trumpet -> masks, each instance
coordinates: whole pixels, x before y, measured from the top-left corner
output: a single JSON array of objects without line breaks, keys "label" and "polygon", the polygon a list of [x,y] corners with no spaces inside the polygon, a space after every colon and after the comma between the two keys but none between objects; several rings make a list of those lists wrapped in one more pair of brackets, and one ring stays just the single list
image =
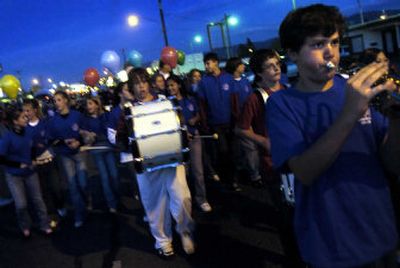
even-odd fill
[{"label": "trumpet", "polygon": [[[395,105],[389,109],[394,109],[396,113],[400,113],[400,76],[394,73],[389,71],[378,79],[372,86],[374,87],[378,85],[386,83],[387,81],[391,81],[396,85],[396,90],[391,92],[386,90],[381,92],[374,97],[370,102],[370,106],[374,107],[377,110],[381,112],[385,112],[384,109],[387,103],[394,101]],[[345,74],[351,76],[355,74],[362,68],[367,65],[359,65],[355,67],[347,70],[340,69],[340,73]],[[329,61],[326,65],[326,68],[330,68],[328,66]]]}]

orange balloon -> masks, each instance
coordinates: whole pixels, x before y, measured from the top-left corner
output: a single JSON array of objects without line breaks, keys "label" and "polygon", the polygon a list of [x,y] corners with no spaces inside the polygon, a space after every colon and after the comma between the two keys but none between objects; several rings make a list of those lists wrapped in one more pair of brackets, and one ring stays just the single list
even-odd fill
[{"label": "orange balloon", "polygon": [[20,82],[15,76],[11,75],[5,75],[1,78],[0,82],[0,86],[5,94],[11,99],[16,99],[19,89],[21,86]]}]

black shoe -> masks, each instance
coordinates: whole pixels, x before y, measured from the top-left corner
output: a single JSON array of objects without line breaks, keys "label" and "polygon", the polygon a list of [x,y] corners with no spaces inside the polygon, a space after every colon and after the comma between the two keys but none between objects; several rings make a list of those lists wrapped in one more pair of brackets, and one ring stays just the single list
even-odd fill
[{"label": "black shoe", "polygon": [[238,184],[239,183],[233,182],[231,186],[233,191],[237,192],[241,192],[242,190]]}]

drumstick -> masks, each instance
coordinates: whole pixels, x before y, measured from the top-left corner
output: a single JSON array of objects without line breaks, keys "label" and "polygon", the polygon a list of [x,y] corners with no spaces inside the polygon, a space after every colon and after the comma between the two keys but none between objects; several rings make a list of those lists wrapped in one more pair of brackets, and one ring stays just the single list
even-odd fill
[{"label": "drumstick", "polygon": [[80,151],[97,150],[112,149],[111,147],[105,146],[81,146],[80,149]]},{"label": "drumstick", "polygon": [[218,135],[219,134],[215,133],[212,135],[196,135],[192,137],[194,138],[205,138],[218,139]]}]

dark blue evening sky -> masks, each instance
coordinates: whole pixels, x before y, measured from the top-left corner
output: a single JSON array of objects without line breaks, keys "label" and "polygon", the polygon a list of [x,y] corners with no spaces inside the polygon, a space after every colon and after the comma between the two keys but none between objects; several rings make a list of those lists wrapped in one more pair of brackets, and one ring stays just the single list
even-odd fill
[{"label": "dark blue evening sky", "polygon": [[[33,77],[50,77],[56,81],[76,82],[81,80],[84,70],[91,66],[100,69],[100,56],[106,50],[116,50],[120,55],[123,48],[127,51],[134,49],[139,51],[144,57],[145,62],[157,59],[164,44],[159,15],[157,0],[7,0],[0,0],[0,62],[4,69],[0,76],[6,74],[20,75],[23,84],[27,85]],[[206,35],[206,26],[208,22],[222,20],[224,13],[235,15],[239,18],[239,25],[230,29],[233,44],[244,42],[248,36],[254,41],[264,40],[276,36],[280,21],[292,7],[292,0],[162,0],[170,45],[187,53],[206,51],[208,47]],[[297,0],[297,5],[302,6],[317,2],[338,6],[346,16],[358,12],[357,0],[339,0],[319,1]],[[400,0],[360,0],[364,11],[400,8]],[[141,20],[137,28],[129,28],[125,20],[129,14],[137,14]],[[217,46],[222,46],[222,41],[216,28],[213,32],[213,39]],[[203,44],[194,44],[192,40],[195,34],[202,34]]]}]

